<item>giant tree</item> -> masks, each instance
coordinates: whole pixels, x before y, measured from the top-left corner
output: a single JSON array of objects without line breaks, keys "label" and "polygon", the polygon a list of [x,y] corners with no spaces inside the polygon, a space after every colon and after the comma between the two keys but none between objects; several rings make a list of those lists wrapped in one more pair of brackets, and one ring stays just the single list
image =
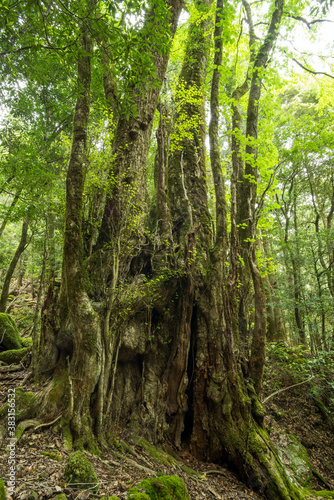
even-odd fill
[{"label": "giant tree", "polygon": [[[208,168],[205,150],[205,91],[213,23],[211,1],[195,1],[191,6],[189,28],[182,61],[170,108],[170,138],[166,125],[166,108],[158,98],[165,77],[170,48],[183,2],[154,0],[146,3],[132,2],[127,5],[140,16],[135,28],[131,16],[121,15],[116,3],[78,3],[78,12],[71,16],[71,58],[77,61],[72,143],[66,179],[66,205],[62,276],[60,282],[53,280],[44,303],[37,377],[49,379],[37,415],[48,421],[61,418],[61,425],[73,435],[75,446],[95,449],[94,434],[103,445],[107,432],[125,424],[134,433],[144,432],[155,443],[169,439],[177,448],[186,440],[197,457],[219,461],[230,460],[243,479],[271,499],[298,499],[303,497],[290,482],[263,425],[264,411],[258,397],[261,391],[265,336],[265,300],[256,255],[258,183],[258,110],[261,103],[261,86],[282,19],[283,1],[277,0],[268,11],[269,27],[260,42],[254,40],[250,6],[243,2],[250,28],[249,68],[244,85],[240,76],[233,93],[233,172],[231,184],[230,239],[227,234],[228,225],[224,183],[218,150],[219,96],[222,45],[221,36],[233,16],[233,9],[218,1],[215,19],[215,64],[211,89],[211,118],[210,131],[212,176],[216,195],[216,226],[208,207]],[[113,132],[105,135],[110,142],[111,154],[107,165],[102,219],[86,246],[83,228],[87,217],[83,205],[86,173],[90,171],[89,118],[99,100],[91,101],[98,74],[105,93],[106,127]],[[245,354],[245,343],[239,334],[244,331],[238,302],[240,284],[245,285],[245,303],[253,285],[255,293],[255,322],[250,363]],[[149,144],[157,106],[160,112],[158,150],[155,164],[158,211],[150,210],[146,179]],[[242,128],[238,91],[248,98],[246,129]],[[50,41],[47,28],[48,47],[60,42],[60,27],[56,39]],[[47,10],[42,10],[42,22],[47,25]],[[61,19],[66,13],[51,3],[49,8],[57,8]]]}]

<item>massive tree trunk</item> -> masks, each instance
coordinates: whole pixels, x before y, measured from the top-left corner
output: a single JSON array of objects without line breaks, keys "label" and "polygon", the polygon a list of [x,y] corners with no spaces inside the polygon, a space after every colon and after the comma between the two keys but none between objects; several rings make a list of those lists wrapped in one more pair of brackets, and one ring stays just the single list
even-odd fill
[{"label": "massive tree trunk", "polygon": [[[42,314],[42,328],[38,377],[54,374],[39,412],[47,419],[62,414],[79,446],[92,446],[91,435],[93,430],[102,438],[107,424],[116,419],[121,410],[124,415],[137,413],[135,406],[139,402],[138,383],[144,375],[145,363],[137,357],[148,348],[144,323],[151,322],[151,304],[154,300],[153,286],[147,283],[141,267],[147,272],[152,269],[146,255],[141,255],[143,245],[147,239],[144,233],[144,220],[147,210],[145,181],[147,157],[153,118],[168,60],[168,49],[175,31],[182,4],[181,0],[171,0],[165,4],[155,3],[147,14],[140,36],[145,40],[149,35],[154,41],[145,54],[152,65],[146,76],[146,87],[142,88],[141,76],[136,74],[129,92],[129,100],[136,106],[127,117],[125,109],[118,119],[113,144],[113,167],[109,177],[109,187],[103,219],[97,244],[91,249],[89,258],[85,262],[82,229],[82,200],[86,167],[86,151],[87,129],[89,115],[91,42],[88,33],[84,33],[78,57],[78,97],[74,116],[72,149],[66,183],[66,222],[63,261],[63,281],[60,289],[54,281],[49,289]],[[104,60],[104,86],[108,107],[112,106],[112,83],[107,72],[107,61]],[[139,427],[142,423],[140,411],[137,416]],[[121,394],[120,385],[130,394]],[[167,303],[172,298],[170,293],[165,295]]]}]

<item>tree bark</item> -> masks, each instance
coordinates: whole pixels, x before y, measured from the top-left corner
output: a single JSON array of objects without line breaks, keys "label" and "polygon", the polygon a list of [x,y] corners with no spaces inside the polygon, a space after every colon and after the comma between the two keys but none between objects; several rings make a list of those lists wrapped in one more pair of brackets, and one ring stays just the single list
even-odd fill
[{"label": "tree bark", "polygon": [[20,241],[15,253],[10,264],[5,277],[1,294],[0,301],[0,312],[4,313],[6,310],[7,299],[8,299],[10,283],[16,267],[20,257],[26,247],[27,242],[28,224],[29,224],[28,217],[26,217],[22,225],[22,229]]}]

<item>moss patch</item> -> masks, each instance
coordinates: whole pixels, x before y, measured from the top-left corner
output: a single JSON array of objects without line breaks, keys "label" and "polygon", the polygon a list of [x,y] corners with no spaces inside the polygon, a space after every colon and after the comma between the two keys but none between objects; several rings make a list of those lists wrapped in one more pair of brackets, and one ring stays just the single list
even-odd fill
[{"label": "moss patch", "polygon": [[164,451],[160,449],[158,449],[153,446],[144,439],[134,435],[132,438],[136,446],[139,446],[146,450],[150,456],[158,462],[162,464],[171,463],[177,463],[177,460],[175,459],[170,455]]},{"label": "moss patch", "polygon": [[52,499],[54,500],[67,500],[67,498],[65,494],[58,494],[57,496]]},{"label": "moss patch", "polygon": [[69,423],[66,419],[62,417],[59,424],[62,434],[64,446],[65,446],[66,450],[71,451],[73,446],[73,441]]},{"label": "moss patch", "polygon": [[20,339],[21,341],[22,347],[31,348],[33,344],[33,341],[31,337],[27,337],[25,338],[21,337]]},{"label": "moss patch", "polygon": [[334,491],[320,490],[321,491],[312,490],[311,492],[315,497],[326,498],[334,498]]},{"label": "moss patch", "polygon": [[20,349],[22,345],[21,346],[21,341],[17,327],[13,319],[9,315],[4,313],[0,313],[0,343],[3,348],[7,350],[13,350]]},{"label": "moss patch", "polygon": [[36,411],[36,404],[37,406],[36,399],[34,393],[30,392],[25,392],[22,387],[18,387],[15,392],[16,405],[17,415],[17,421],[21,421],[35,417]]},{"label": "moss patch", "polygon": [[85,455],[82,451],[76,451],[69,456],[66,463],[65,474],[65,479],[66,483],[74,489],[88,489],[93,492],[97,493],[99,488],[98,484],[98,480],[93,467]]},{"label": "moss patch", "polygon": [[4,483],[4,482],[0,477],[0,500],[6,500],[6,491]]},{"label": "moss patch", "polygon": [[119,497],[113,496],[110,496],[106,497],[102,497],[98,500],[120,500]]},{"label": "moss patch", "polygon": [[[282,442],[277,445],[279,452],[284,455],[287,459],[289,468],[292,470],[295,479],[302,487],[308,488],[311,486],[312,476],[312,467],[308,455],[306,448],[298,441],[296,437],[289,433],[286,434],[287,442],[284,446]],[[284,464],[286,460],[283,460]]]},{"label": "moss patch", "polygon": [[150,500],[150,498],[147,494],[138,492],[130,492],[132,493],[128,493],[128,499],[135,500]]},{"label": "moss patch", "polygon": [[34,491],[29,495],[28,500],[38,500],[39,498],[39,496],[37,492]]},{"label": "moss patch", "polygon": [[41,452],[41,455],[43,455],[50,458],[51,459],[55,461],[61,462],[62,460],[62,459],[61,455],[54,453],[45,452]]},{"label": "moss patch", "polygon": [[21,349],[8,350],[1,353],[0,354],[0,361],[2,361],[5,363],[10,364],[19,363],[24,357],[27,353],[28,352],[28,348],[19,348]]},{"label": "moss patch", "polygon": [[191,500],[183,480],[177,476],[161,476],[158,478],[145,479],[135,487],[130,489],[128,492],[128,499],[135,500],[139,499],[144,500]]}]

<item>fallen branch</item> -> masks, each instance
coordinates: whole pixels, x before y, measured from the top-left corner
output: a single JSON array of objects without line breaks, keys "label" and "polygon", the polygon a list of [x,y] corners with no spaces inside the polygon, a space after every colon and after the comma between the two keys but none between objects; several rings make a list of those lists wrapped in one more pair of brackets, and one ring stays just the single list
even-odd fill
[{"label": "fallen branch", "polygon": [[217,470],[208,470],[210,471],[205,471],[205,475],[212,474],[222,475],[223,476],[229,479],[228,473],[227,475],[225,472]]},{"label": "fallen branch", "polygon": [[265,398],[262,402],[262,404],[265,404],[269,399],[278,394],[288,390],[295,387],[299,386],[308,382],[314,378],[314,376],[311,376],[310,378],[304,381],[281,389],[273,393]]},{"label": "fallen branch", "polygon": [[33,429],[33,433],[34,432],[38,429],[50,426],[57,422],[62,416],[63,415],[59,415],[57,418],[50,422],[44,423],[37,426]]},{"label": "fallen branch", "polygon": [[154,476],[157,476],[156,472],[144,466],[142,466],[135,461],[117,452],[115,452],[118,457],[123,459],[133,466],[150,474]]},{"label": "fallen branch", "polygon": [[24,367],[21,365],[11,365],[9,366],[4,366],[0,367],[0,373],[4,373],[20,371],[24,370]]}]

